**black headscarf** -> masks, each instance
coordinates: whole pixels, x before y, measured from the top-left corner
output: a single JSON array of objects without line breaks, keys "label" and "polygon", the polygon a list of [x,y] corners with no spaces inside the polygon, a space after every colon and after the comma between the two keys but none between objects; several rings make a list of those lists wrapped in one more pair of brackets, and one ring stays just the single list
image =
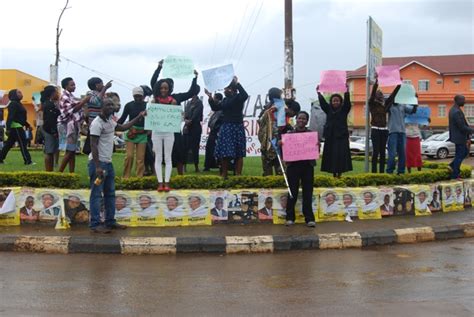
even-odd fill
[{"label": "black headscarf", "polygon": [[281,99],[282,91],[281,89],[274,87],[269,89],[268,94],[269,101],[272,103],[274,102],[274,99]]},{"label": "black headscarf", "polygon": [[21,100],[18,96],[17,91],[19,90],[15,89],[13,89],[9,91],[8,96],[9,100],[11,101],[15,101],[20,102]]}]

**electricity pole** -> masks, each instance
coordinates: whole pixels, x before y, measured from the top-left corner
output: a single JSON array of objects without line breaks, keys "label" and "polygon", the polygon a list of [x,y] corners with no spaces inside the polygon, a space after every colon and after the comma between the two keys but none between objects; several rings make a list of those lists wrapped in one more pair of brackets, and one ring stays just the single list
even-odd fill
[{"label": "electricity pole", "polygon": [[290,99],[294,97],[293,82],[294,78],[293,55],[293,48],[292,25],[292,0],[285,0],[285,26],[284,59],[284,77],[285,75],[284,84],[284,90],[285,98]]},{"label": "electricity pole", "polygon": [[62,32],[62,29],[60,29],[60,22],[64,12],[68,7],[69,0],[66,0],[66,3],[59,16],[56,29],[56,54],[55,61],[54,65],[50,65],[50,84],[55,85],[59,84],[58,83],[58,66],[60,57],[59,46],[59,39]]}]

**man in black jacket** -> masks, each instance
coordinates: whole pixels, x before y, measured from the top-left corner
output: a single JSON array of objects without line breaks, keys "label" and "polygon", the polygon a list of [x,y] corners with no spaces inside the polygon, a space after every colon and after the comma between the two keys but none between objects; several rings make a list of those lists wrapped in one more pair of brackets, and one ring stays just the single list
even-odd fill
[{"label": "man in black jacket", "polygon": [[474,129],[469,126],[461,109],[465,103],[465,97],[461,95],[456,95],[454,99],[455,103],[451,109],[449,113],[449,140],[455,144],[455,156],[453,160],[449,165],[451,170],[451,178],[456,179],[460,178],[460,166],[463,160],[469,153],[469,147],[468,140],[470,140],[470,135],[474,133]]}]

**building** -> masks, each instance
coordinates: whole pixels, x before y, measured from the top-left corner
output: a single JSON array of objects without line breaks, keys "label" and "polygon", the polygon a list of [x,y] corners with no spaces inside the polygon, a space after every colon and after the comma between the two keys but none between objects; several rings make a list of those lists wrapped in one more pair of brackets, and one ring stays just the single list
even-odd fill
[{"label": "building", "polygon": [[[448,125],[448,114],[453,103],[453,99],[456,94],[463,94],[466,98],[466,103],[464,110],[467,117],[474,117],[474,54],[464,55],[428,56],[416,56],[383,58],[383,65],[399,65],[403,82],[413,84],[417,92],[420,106],[429,106],[431,110],[431,129],[436,130],[445,130]],[[353,128],[355,133],[365,130],[366,74],[366,65],[347,73],[347,79],[352,93],[353,111]],[[391,93],[395,87],[381,87],[382,91],[387,95]]]},{"label": "building", "polygon": [[[9,91],[13,89],[17,89],[21,90],[23,94],[23,98],[22,102],[27,110],[27,120],[33,128],[33,136],[36,132],[35,128],[36,126],[36,113],[32,98],[33,94],[41,92],[45,86],[49,84],[48,82],[39,78],[15,69],[0,69],[0,93],[3,93],[3,96],[0,96],[1,104],[5,104],[9,101],[7,97]],[[0,112],[0,121],[5,120],[8,112],[4,110],[3,119]]]}]

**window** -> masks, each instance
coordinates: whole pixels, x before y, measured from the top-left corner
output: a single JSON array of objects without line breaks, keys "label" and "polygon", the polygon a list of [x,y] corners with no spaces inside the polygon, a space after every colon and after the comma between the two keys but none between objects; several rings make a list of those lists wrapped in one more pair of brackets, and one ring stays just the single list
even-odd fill
[{"label": "window", "polygon": [[459,84],[460,82],[460,78],[454,78],[453,82],[456,84]]},{"label": "window", "polygon": [[438,84],[442,84],[443,82],[443,80],[439,78],[439,79],[436,80],[437,85]]},{"label": "window", "polygon": [[466,104],[464,107],[465,118],[466,117],[474,117],[474,104]]},{"label": "window", "polygon": [[429,80],[419,80],[418,83],[418,90],[421,91],[428,91],[429,89]]},{"label": "window", "polygon": [[470,87],[471,90],[474,90],[474,78],[471,78]]},{"label": "window", "polygon": [[411,85],[412,83],[412,81],[410,80],[403,80],[404,85],[405,84],[407,84]]},{"label": "window", "polygon": [[441,104],[439,105],[438,106],[438,117],[442,118],[446,117],[446,105],[442,104]]}]

